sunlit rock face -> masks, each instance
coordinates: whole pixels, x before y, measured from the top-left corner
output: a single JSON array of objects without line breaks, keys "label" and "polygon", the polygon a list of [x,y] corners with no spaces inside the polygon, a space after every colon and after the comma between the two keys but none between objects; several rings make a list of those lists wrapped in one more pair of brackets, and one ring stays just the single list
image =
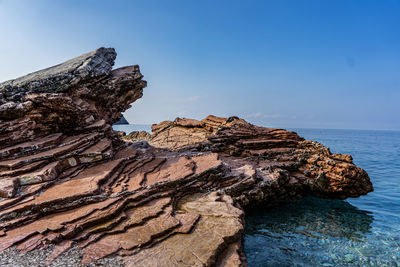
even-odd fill
[{"label": "sunlit rock face", "polygon": [[173,121],[166,121],[152,126],[152,135],[149,142],[152,146],[178,151],[214,152],[219,154],[219,158],[227,165],[235,166],[236,170],[248,174],[252,177],[246,184],[247,189],[243,191],[242,186],[237,185],[223,188],[224,190],[243,206],[258,204],[267,200],[280,199],[285,200],[295,195],[311,194],[319,197],[338,198],[357,197],[372,191],[372,185],[366,172],[353,164],[351,155],[331,153],[330,150],[317,142],[305,140],[293,132],[280,129],[260,127],[251,124],[242,119],[236,117],[222,118],[210,115],[201,121],[177,118]]},{"label": "sunlit rock face", "polygon": [[[48,264],[69,248],[78,248],[82,253],[82,263],[89,263],[108,256],[120,256],[127,266],[236,266],[247,265],[241,246],[243,231],[243,208],[250,206],[268,206],[309,195],[331,198],[355,197],[370,192],[372,188],[368,175],[352,163],[351,156],[330,153],[329,149],[316,142],[306,141],[293,132],[255,126],[235,117],[225,118],[210,116],[202,120],[178,119],[153,125],[152,134],[131,134],[130,142],[124,142],[111,125],[119,120],[130,104],[141,97],[146,84],[137,65],[112,70],[116,54],[113,48],[101,48],[61,64],[0,84],[0,251],[15,245],[22,254],[37,249],[52,249]],[[135,140],[147,139],[149,143]]]}]

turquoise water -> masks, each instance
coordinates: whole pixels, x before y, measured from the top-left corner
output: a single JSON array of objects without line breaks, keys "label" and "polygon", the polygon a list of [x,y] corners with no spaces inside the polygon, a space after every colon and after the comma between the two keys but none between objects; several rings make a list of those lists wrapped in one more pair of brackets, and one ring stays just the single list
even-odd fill
[{"label": "turquoise water", "polygon": [[273,209],[259,209],[246,212],[246,225],[244,247],[250,267],[255,266],[400,266],[400,132],[388,131],[323,130],[311,129],[293,129],[305,138],[318,141],[331,148],[331,152],[347,153],[352,155],[356,164],[367,171],[373,183],[375,191],[361,198],[342,200],[326,200],[309,197],[294,203],[287,204]]}]

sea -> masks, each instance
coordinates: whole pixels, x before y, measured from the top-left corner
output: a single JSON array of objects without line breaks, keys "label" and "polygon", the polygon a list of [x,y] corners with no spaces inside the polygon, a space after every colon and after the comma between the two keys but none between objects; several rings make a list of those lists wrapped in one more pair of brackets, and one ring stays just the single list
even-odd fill
[{"label": "sea", "polygon": [[[400,131],[345,130],[327,129],[288,129],[295,131],[301,136],[307,139],[317,141],[330,148],[332,152],[351,154],[355,164],[368,172],[374,187],[374,191],[364,196],[343,200],[321,199],[313,197],[307,197],[296,202],[287,203],[275,208],[259,208],[246,211],[245,224],[244,250],[250,267],[271,266],[400,266]],[[135,130],[150,130],[150,125],[115,125],[114,129],[129,132]]]},{"label": "sea", "polygon": [[400,132],[395,131],[301,129],[289,129],[295,131],[304,138],[317,141],[330,148],[332,152],[351,154],[355,164],[368,172],[374,187],[374,191],[364,196],[342,200],[319,199],[314,197],[308,197],[294,203],[290,203],[271,209],[259,209],[246,212],[246,223],[244,243],[244,248],[248,261],[249,266],[400,266]]}]

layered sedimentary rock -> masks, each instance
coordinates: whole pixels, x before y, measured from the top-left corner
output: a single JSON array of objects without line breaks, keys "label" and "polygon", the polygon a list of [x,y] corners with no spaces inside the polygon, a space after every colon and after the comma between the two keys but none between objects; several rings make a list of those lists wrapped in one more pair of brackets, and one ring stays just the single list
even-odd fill
[{"label": "layered sedimentary rock", "polygon": [[372,186],[366,172],[354,165],[350,156],[330,153],[329,149],[315,142],[305,140],[293,132],[255,126],[235,117],[226,119],[210,116],[201,121],[178,119],[154,125],[152,134],[131,134],[132,140],[149,139],[149,142],[124,142],[111,126],[121,118],[121,113],[140,97],[146,84],[137,65],[112,70],[116,54],[113,49],[101,48],[51,68],[0,84],[0,251],[15,245],[23,253],[37,249],[53,249],[48,264],[69,248],[77,247],[83,252],[82,265],[109,256],[121,256],[127,266],[235,266],[247,265],[241,249],[243,230],[243,208],[254,205],[269,205],[311,194],[322,197],[337,198],[354,197],[371,192]]},{"label": "layered sedimentary rock", "polygon": [[149,140],[151,136],[148,132],[144,131],[134,131],[126,135],[122,136],[122,140],[128,142],[143,141],[141,140],[147,141]]},{"label": "layered sedimentary rock", "polygon": [[[265,201],[265,194],[269,195],[269,200],[282,198],[284,200],[291,194],[301,195],[310,194],[321,197],[337,198],[356,197],[372,190],[372,185],[366,172],[353,164],[351,156],[346,154],[331,153],[329,149],[314,141],[310,141],[300,137],[294,132],[278,129],[255,126],[238,117],[222,118],[210,115],[201,121],[177,118],[173,121],[166,121],[152,126],[152,135],[149,142],[154,147],[165,148],[176,151],[197,151],[218,153],[221,160],[229,166],[238,166],[253,174],[254,179],[251,183],[247,182],[249,187],[245,190],[240,189],[235,193],[233,188],[229,188],[231,195],[243,205],[257,204],[258,200]],[[272,190],[274,182],[278,186],[283,184],[282,190]],[[284,195],[285,190],[289,195]]]}]

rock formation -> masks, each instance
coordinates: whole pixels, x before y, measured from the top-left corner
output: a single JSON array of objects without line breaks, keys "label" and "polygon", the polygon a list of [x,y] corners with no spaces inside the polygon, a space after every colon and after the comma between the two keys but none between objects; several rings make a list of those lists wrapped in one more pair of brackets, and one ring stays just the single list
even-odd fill
[{"label": "rock formation", "polygon": [[129,123],[125,118],[123,115],[120,120],[115,123],[114,125],[128,125]]},{"label": "rock formation", "polygon": [[126,142],[132,142],[144,140],[147,141],[149,140],[151,135],[148,132],[144,131],[134,131],[130,133],[127,135],[125,135],[121,138]]},{"label": "rock formation", "polygon": [[[308,195],[331,198],[355,197],[373,191],[367,172],[353,165],[351,156],[330,153],[329,149],[316,142],[304,140],[295,133],[283,130],[254,126],[239,118],[221,118],[209,116],[203,120],[178,119],[153,125],[149,142],[125,142],[110,126],[121,118],[121,113],[140,97],[146,84],[137,65],[111,70],[117,53],[113,49],[101,48],[59,65],[0,84],[0,251],[16,245],[20,253],[43,249],[53,249],[47,264],[72,247],[82,250],[82,265],[109,256],[120,256],[128,266],[242,266],[247,264],[241,248],[244,208],[254,205],[270,205]],[[142,140],[144,134],[135,137]]]}]

